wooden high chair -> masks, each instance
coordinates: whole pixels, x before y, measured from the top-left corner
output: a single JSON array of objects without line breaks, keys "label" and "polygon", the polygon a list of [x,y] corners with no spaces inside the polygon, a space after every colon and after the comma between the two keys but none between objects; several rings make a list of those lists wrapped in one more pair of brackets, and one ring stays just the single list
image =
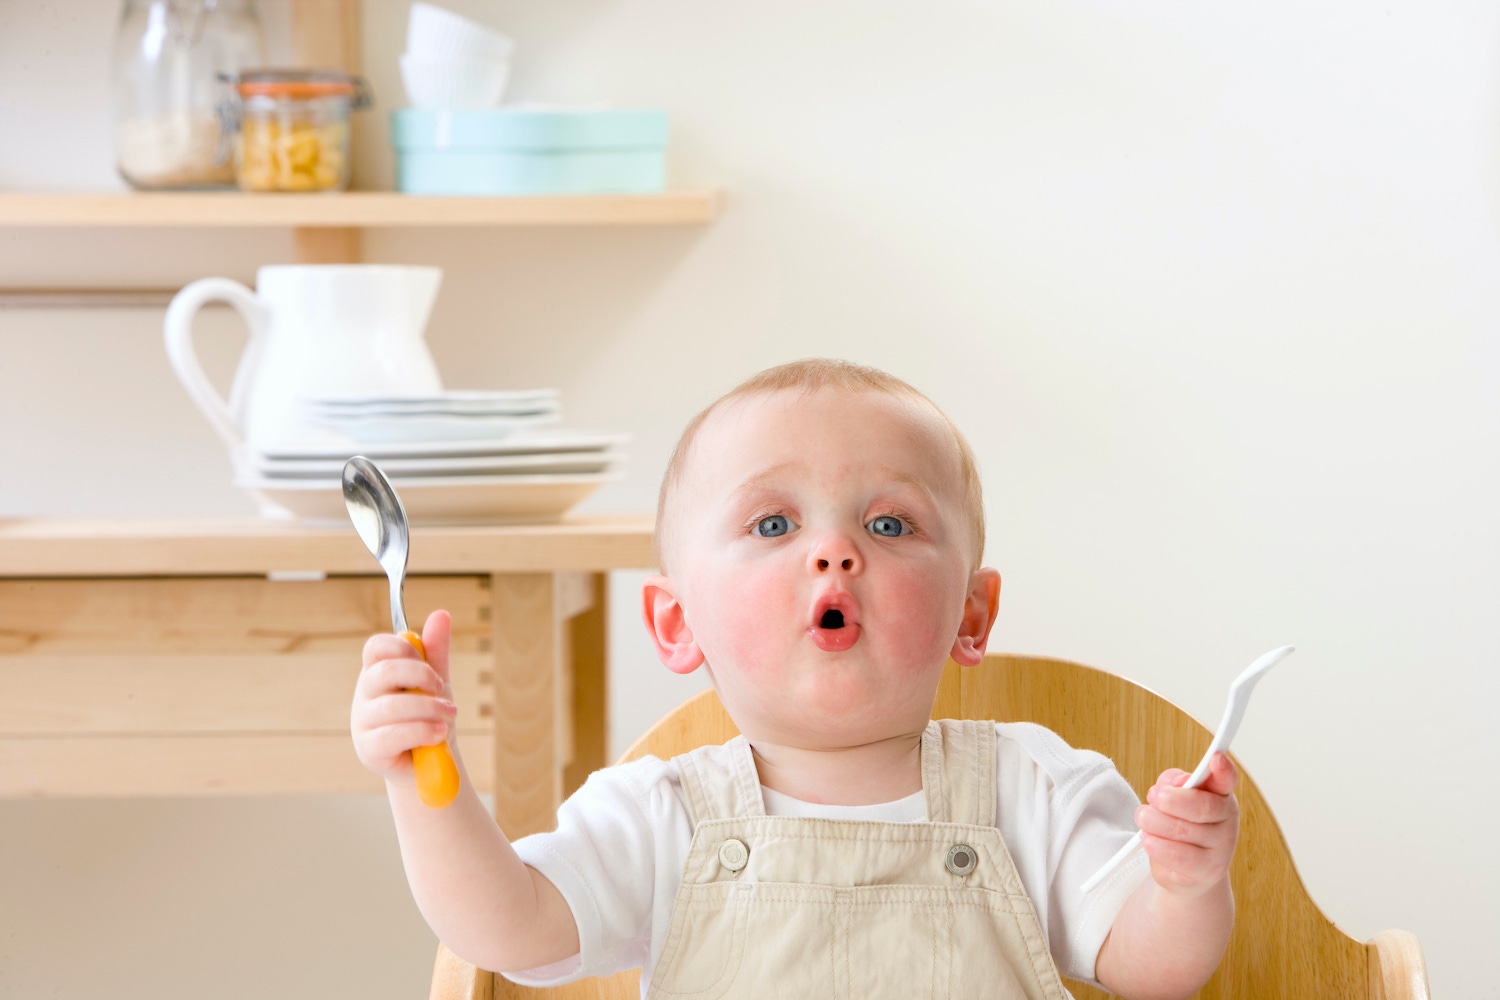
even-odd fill
[{"label": "wooden high chair", "polygon": [[[1223,962],[1197,998],[1211,1000],[1431,1000],[1419,941],[1409,932],[1388,930],[1363,943],[1344,933],[1319,911],[1302,885],[1276,821],[1250,776],[1240,767],[1237,795],[1241,811],[1241,828],[1231,875],[1236,901],[1236,924]],[[965,670],[950,662],[941,681],[933,717],[1033,721],[1053,730],[1072,746],[1091,749],[1110,757],[1141,798],[1160,773],[1170,767],[1191,768],[1207,748],[1212,734],[1185,712],[1150,690],[1103,671],[1057,659],[992,654],[979,666]],[[440,945],[431,992],[431,1000],[544,1000],[637,1000],[639,970],[544,990],[519,987],[498,975],[469,966]],[[622,762],[650,754],[665,759],[699,746],[724,742],[738,734],[713,691],[703,691],[665,717],[622,756]],[[1107,997],[1101,990],[1064,980],[1077,1000]]]}]

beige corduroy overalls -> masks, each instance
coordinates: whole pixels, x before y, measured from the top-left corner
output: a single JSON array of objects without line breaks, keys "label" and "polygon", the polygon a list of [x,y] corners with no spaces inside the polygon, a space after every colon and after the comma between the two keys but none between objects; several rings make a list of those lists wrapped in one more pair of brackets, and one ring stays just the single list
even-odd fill
[{"label": "beige corduroy overalls", "polygon": [[650,981],[648,998],[808,998],[994,998],[998,1000],[1063,1000],[1067,998],[1035,912],[995,823],[995,728],[992,722],[942,720],[930,722],[921,740],[922,774],[929,822],[905,823],[766,816],[751,748],[743,736],[675,758],[695,826],[666,940]]}]

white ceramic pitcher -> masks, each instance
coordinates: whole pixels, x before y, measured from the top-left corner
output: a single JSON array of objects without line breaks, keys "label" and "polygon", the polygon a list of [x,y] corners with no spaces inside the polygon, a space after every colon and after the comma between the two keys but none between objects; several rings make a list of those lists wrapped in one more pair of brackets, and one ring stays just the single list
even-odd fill
[{"label": "white ceramic pitcher", "polygon": [[[440,268],[381,265],[278,265],[258,269],[255,292],[228,278],[206,278],[187,285],[174,297],[165,315],[165,342],[171,364],[190,396],[236,456],[246,444],[258,450],[292,447],[307,439],[308,429],[300,420],[298,398],[431,395],[442,391],[441,379],[422,335],[443,275]],[[236,371],[227,403],[209,382],[192,346],[192,322],[199,308],[212,301],[224,301],[237,310],[249,328],[249,340]]]}]

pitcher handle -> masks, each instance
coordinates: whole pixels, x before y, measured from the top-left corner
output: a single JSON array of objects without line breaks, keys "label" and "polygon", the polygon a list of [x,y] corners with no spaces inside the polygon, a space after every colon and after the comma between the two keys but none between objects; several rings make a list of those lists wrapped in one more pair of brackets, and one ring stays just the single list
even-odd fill
[{"label": "pitcher handle", "polygon": [[250,356],[243,360],[235,379],[237,386],[243,382],[245,362],[252,361],[271,318],[269,310],[253,291],[238,282],[225,278],[208,278],[195,281],[184,287],[174,296],[166,312],[164,330],[166,348],[171,365],[188,394],[233,453],[238,455],[243,447],[243,434],[229,406],[210,383],[192,345],[192,325],[197,312],[209,302],[222,301],[233,307],[249,327],[250,339],[247,352]]}]

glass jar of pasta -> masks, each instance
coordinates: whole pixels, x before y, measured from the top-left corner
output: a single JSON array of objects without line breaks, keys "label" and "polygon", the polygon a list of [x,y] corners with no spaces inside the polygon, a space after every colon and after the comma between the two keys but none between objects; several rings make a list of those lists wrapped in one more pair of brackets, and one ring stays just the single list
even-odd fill
[{"label": "glass jar of pasta", "polygon": [[236,120],[235,163],[237,182],[242,190],[266,192],[305,192],[343,190],[348,186],[350,153],[349,124],[350,112],[372,104],[364,80],[336,70],[266,70],[243,71],[234,82],[239,101],[231,116]]}]

